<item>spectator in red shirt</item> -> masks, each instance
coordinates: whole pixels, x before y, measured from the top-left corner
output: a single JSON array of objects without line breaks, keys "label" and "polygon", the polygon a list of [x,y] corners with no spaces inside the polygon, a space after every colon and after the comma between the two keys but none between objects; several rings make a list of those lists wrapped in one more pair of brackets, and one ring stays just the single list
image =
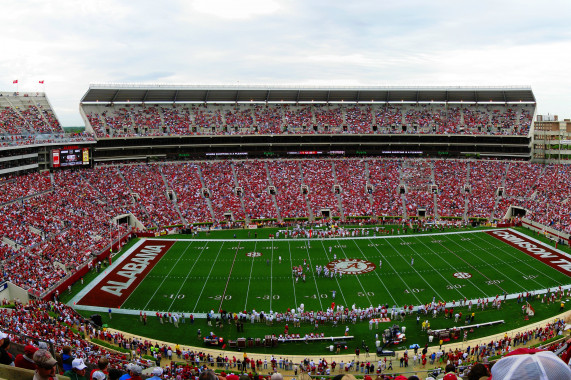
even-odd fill
[{"label": "spectator in red shirt", "polygon": [[20,354],[16,356],[15,363],[15,367],[24,368],[32,370],[36,370],[37,367],[33,360],[33,354],[39,349],[31,345],[26,345],[24,349],[24,354]]}]

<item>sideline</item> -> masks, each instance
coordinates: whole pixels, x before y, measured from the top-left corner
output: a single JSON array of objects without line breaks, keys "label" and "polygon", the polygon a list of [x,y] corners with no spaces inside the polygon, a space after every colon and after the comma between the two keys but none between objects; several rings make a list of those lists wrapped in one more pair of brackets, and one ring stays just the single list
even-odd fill
[{"label": "sideline", "polygon": [[[278,353],[267,353],[261,354],[242,351],[219,350],[203,347],[184,345],[179,345],[182,351],[188,351],[201,352],[215,356],[225,356],[241,358],[247,354],[248,358],[253,359],[269,360],[273,357],[291,360],[297,365],[305,359],[316,361],[324,359],[330,363],[334,361],[339,364],[342,360],[346,363],[356,360],[369,361],[376,365],[378,361],[383,360],[383,357],[377,357],[374,351],[367,357],[363,352],[361,356],[356,357],[354,353],[335,355],[328,352],[329,355],[285,355]],[[571,310],[565,312],[543,320],[513,330],[463,342],[464,341],[442,345],[443,352],[453,351],[457,349],[461,350],[465,350],[468,346],[473,347],[476,345],[487,344],[491,341],[502,339],[506,336],[513,338],[517,333],[532,330],[538,327],[542,327],[558,319],[562,319],[568,323],[571,323]],[[431,366],[427,363],[427,367],[422,369],[420,365],[412,366],[412,357],[409,352],[410,362],[408,367],[399,367],[398,359],[403,355],[405,350],[395,351],[396,356],[392,358],[393,362],[393,371],[383,371],[389,373],[401,373],[404,371],[411,372],[415,371],[426,374],[428,370],[441,367],[436,363]],[[125,332],[111,328],[107,328],[106,331],[122,334],[124,338],[135,338],[144,341],[148,341],[159,344],[159,346],[167,345],[173,348],[178,344],[175,343],[157,340]],[[535,339],[531,339],[525,346],[534,345],[541,342]],[[161,366],[170,365],[171,361],[164,358],[161,361]],[[278,368],[278,372],[285,373],[293,373],[293,371]],[[184,359],[176,359],[176,354],[173,354],[173,362],[184,362]],[[433,346],[428,349],[429,354],[438,349],[438,346]]]},{"label": "sideline", "polygon": [[140,238],[142,239],[174,241],[182,241],[189,242],[193,241],[204,242],[225,242],[229,241],[252,242],[257,242],[262,241],[266,242],[273,241],[313,241],[344,240],[354,240],[377,239],[390,239],[394,238],[396,239],[409,237],[432,236],[462,234],[469,234],[480,233],[489,231],[504,230],[507,228],[488,228],[486,229],[471,231],[462,231],[442,232],[428,233],[406,234],[371,236],[364,236],[336,237],[327,238],[315,237],[309,238],[305,237],[293,238],[279,238],[257,239],[191,239],[169,238]]}]

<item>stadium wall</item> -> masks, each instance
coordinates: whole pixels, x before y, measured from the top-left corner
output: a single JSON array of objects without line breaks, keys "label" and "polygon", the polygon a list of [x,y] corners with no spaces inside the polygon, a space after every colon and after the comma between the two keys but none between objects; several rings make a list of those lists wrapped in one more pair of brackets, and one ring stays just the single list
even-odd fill
[{"label": "stadium wall", "polygon": [[533,221],[523,217],[522,221],[522,225],[527,228],[540,233],[545,234],[546,237],[558,239],[562,239],[569,245],[571,245],[570,234],[559,231],[552,228]]},{"label": "stadium wall", "polygon": [[13,300],[17,299],[24,303],[28,303],[29,297],[28,292],[24,289],[7,281],[3,281],[5,282],[0,283],[0,300]]}]

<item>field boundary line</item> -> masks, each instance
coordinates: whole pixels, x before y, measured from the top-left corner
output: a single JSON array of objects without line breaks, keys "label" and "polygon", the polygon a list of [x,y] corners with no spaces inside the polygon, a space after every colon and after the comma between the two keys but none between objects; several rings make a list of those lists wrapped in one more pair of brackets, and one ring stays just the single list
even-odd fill
[{"label": "field boundary line", "polygon": [[[555,248],[545,243],[530,236],[520,232],[511,228],[508,228],[509,231],[522,237],[529,239],[542,246],[558,252],[560,254],[567,257],[567,258],[571,259],[571,255],[557,248]],[[496,230],[505,230],[505,228],[503,229],[493,229]]]},{"label": "field boundary line", "polygon": [[[521,237],[522,238],[526,238],[543,247],[548,248],[561,255],[571,259],[571,255],[567,253],[556,248],[552,247],[547,244],[525,234],[519,232],[510,228],[509,231]],[[539,260],[535,257],[533,257],[535,260],[547,265],[544,261]],[[566,274],[550,266],[553,269],[560,273],[565,275]],[[531,266],[524,261],[521,262],[531,267]],[[521,249],[515,248],[519,251],[525,253]],[[550,276],[545,277],[550,277],[552,280],[557,281]],[[539,273],[544,274],[543,271]],[[497,239],[499,240],[501,241],[501,239]],[[487,234],[490,235],[492,234]]]},{"label": "field boundary line", "polygon": [[[417,234],[386,235],[378,236],[368,236],[346,237],[318,238],[310,238],[309,240],[317,241],[318,240],[356,240],[379,239],[397,239],[409,237],[426,236],[451,235],[458,234],[463,234],[484,233],[490,231],[501,230],[505,230],[505,228],[490,228],[490,229],[470,231],[462,231],[440,232]],[[203,239],[187,238],[189,239],[181,238],[168,238],[152,239],[155,240],[178,241],[195,241],[199,242],[203,241],[218,242],[223,242],[239,240],[245,242],[256,242],[277,240],[278,241],[298,241],[307,240],[307,238],[304,237],[300,238],[284,238],[252,239]]]}]

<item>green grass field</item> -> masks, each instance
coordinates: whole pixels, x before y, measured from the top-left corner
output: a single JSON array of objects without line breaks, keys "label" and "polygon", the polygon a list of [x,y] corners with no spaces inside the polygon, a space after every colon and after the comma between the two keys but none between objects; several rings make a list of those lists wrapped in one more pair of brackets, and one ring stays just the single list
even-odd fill
[{"label": "green grass field", "polygon": [[[402,306],[412,304],[428,303],[433,299],[447,301],[485,297],[491,298],[503,293],[512,294],[569,284],[569,277],[483,232],[457,234],[374,237],[363,239],[314,239],[308,244],[307,240],[266,240],[250,241],[229,239],[224,241],[198,239],[179,241],[169,250],[122,306],[123,309],[196,313],[222,309],[235,312],[242,310],[284,311],[304,305],[306,310],[324,310],[334,302],[341,305],[363,307],[382,304]],[[347,259],[367,260],[377,267],[368,273],[331,278],[318,277],[315,273],[315,265],[326,265],[334,260],[334,254],[338,260]],[[304,270],[306,281],[295,281],[291,266],[304,265],[304,259],[311,271]],[[456,278],[454,273],[469,273],[471,278]],[[248,257],[250,252],[262,253],[260,257]],[[333,290],[337,294],[333,301]]]},{"label": "green grass field", "polygon": [[[433,296],[449,301],[462,297],[473,298],[495,295],[504,291],[511,294],[569,284],[569,277],[483,232],[459,234],[435,235],[420,233],[404,238],[399,235],[387,238],[320,240],[312,240],[309,248],[306,240],[245,241],[255,233],[243,229],[199,234],[198,239],[177,242],[161,259],[123,305],[121,309],[202,312],[221,307],[230,311],[249,310],[282,311],[304,303],[306,310],[325,308],[331,304],[331,290],[336,290],[336,303],[361,307],[381,303],[402,305],[430,302]],[[103,322],[112,327],[155,339],[201,346],[203,342],[195,336],[199,327],[204,333],[213,329],[202,319],[197,319],[194,324],[181,324],[179,330],[168,324],[163,325],[151,314],[147,325],[142,325],[137,315],[114,313],[112,321],[102,312]],[[504,303],[501,310],[489,309],[476,312],[476,323],[505,320],[505,324],[477,329],[468,337],[477,338],[513,329],[555,315],[559,310],[559,303],[547,305],[533,300],[536,316],[527,321],[521,316],[521,305],[514,300]],[[357,258],[370,261],[376,265],[383,259],[382,267],[361,275],[345,275],[337,279],[308,277],[305,283],[292,280],[291,266],[302,264],[304,257],[313,267],[331,262],[333,253],[338,259]],[[213,331],[228,340],[242,336],[263,338],[266,334],[283,334],[283,323],[272,326],[247,323],[242,334],[232,324]],[[280,345],[277,349],[254,347],[247,351],[286,354],[324,354],[328,345],[323,343],[290,343]],[[356,340],[348,344],[350,353],[363,341],[373,348],[376,330],[370,331],[367,323],[358,323],[349,327]],[[426,333],[417,326],[415,314],[399,324],[407,327],[407,344],[417,343],[423,345],[428,341]],[[430,320],[433,329],[448,328],[456,325],[453,320],[440,317]],[[344,326],[321,325],[319,331],[329,336],[342,334]],[[298,328],[290,328],[291,333],[305,334],[314,331],[310,324],[303,324]],[[257,237],[262,240],[275,233],[276,229],[256,230]],[[549,245],[549,240],[523,229],[518,230]],[[62,295],[65,303],[82,287],[76,283],[71,294]],[[469,272],[473,277],[466,279],[453,277],[455,272]],[[86,277],[86,287],[98,274],[91,272]],[[246,256],[246,252],[261,252],[262,256],[253,258]],[[124,249],[122,255],[138,241],[133,239]],[[94,313],[90,310],[78,310],[85,317]],[[415,258],[414,266],[409,265],[411,256]],[[456,309],[465,314],[467,307]],[[559,248],[569,253],[568,246]],[[388,325],[382,322],[381,331]],[[188,236],[173,236],[183,239]]]}]

